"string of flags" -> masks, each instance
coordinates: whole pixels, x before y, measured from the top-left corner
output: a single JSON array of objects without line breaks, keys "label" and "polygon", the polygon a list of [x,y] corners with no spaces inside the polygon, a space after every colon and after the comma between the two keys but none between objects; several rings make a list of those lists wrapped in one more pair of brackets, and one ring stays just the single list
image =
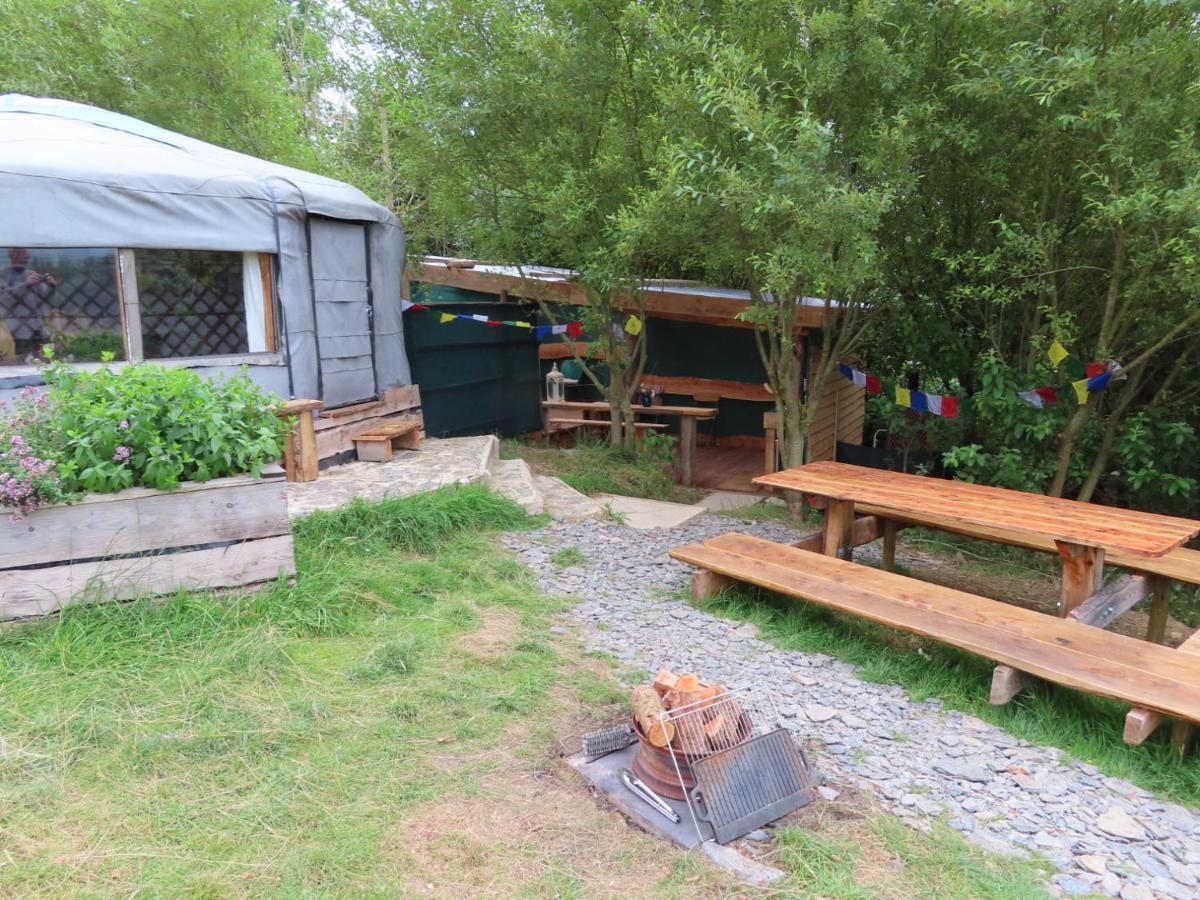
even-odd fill
[{"label": "string of flags", "polygon": [[[1056,369],[1061,366],[1070,380],[1069,385],[1040,387],[1027,391],[1016,392],[1018,397],[1032,407],[1039,409],[1056,402],[1068,393],[1068,388],[1073,390],[1079,403],[1086,403],[1090,393],[1106,389],[1114,377],[1120,378],[1120,365],[1113,360],[1106,363],[1083,363],[1056,340],[1048,347],[1047,355]],[[972,398],[941,395],[907,389],[887,382],[845,364],[838,364],[838,370],[843,376],[873,394],[883,395],[900,406],[948,418],[958,418],[966,413],[972,405]]]},{"label": "string of flags", "polygon": [[436,314],[441,324],[447,324],[456,320],[471,321],[493,327],[505,326],[525,329],[533,331],[537,340],[540,341],[551,335],[565,335],[572,339],[580,338],[584,332],[582,323],[577,321],[551,325],[533,325],[525,321],[494,320],[479,314],[450,313],[433,309],[428,305],[402,300],[401,305],[402,312],[415,311],[427,311]]}]

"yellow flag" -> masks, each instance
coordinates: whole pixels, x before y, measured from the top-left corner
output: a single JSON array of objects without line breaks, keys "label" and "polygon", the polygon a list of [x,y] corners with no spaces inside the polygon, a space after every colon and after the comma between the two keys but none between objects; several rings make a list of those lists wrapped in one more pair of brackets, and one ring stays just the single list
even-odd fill
[{"label": "yellow flag", "polygon": [[909,389],[897,386],[895,389],[895,403],[900,406],[911,408],[911,393]]},{"label": "yellow flag", "polygon": [[1072,386],[1075,391],[1080,404],[1086,404],[1088,401],[1088,383],[1089,379],[1085,378],[1072,382]]},{"label": "yellow flag", "polygon": [[522,321],[516,321],[511,324],[517,327],[524,328],[528,328],[527,329],[532,327],[528,322]]},{"label": "yellow flag", "polygon": [[642,331],[643,324],[639,317],[635,315],[630,315],[624,326],[626,332],[634,336],[638,335]]},{"label": "yellow flag", "polygon": [[1056,339],[1049,348],[1047,354],[1055,368],[1065,359],[1070,355],[1068,350]]},{"label": "yellow flag", "polygon": [[458,317],[455,314],[443,313],[440,316],[440,323],[445,324],[452,321]]}]

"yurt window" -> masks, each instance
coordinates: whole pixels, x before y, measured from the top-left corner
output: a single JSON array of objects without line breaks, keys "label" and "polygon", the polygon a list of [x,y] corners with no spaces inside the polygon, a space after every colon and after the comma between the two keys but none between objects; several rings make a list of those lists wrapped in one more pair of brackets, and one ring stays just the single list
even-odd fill
[{"label": "yurt window", "polygon": [[234,355],[268,351],[265,286],[258,255],[218,251],[172,250],[143,250],[135,250],[138,300],[142,334],[142,354],[146,359]]}]

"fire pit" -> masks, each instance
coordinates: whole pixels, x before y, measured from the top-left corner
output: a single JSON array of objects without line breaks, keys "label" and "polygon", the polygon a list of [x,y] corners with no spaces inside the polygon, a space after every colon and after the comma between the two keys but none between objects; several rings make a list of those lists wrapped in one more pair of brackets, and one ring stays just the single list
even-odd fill
[{"label": "fire pit", "polygon": [[[638,740],[638,752],[633,761],[632,768],[636,775],[656,792],[673,799],[684,800],[696,783],[690,764],[707,754],[689,754],[670,746],[658,748],[652,744],[635,718],[632,724]],[[736,743],[746,740],[753,732],[753,725],[748,715],[743,711],[738,719]],[[679,775],[675,774],[677,760]]]}]

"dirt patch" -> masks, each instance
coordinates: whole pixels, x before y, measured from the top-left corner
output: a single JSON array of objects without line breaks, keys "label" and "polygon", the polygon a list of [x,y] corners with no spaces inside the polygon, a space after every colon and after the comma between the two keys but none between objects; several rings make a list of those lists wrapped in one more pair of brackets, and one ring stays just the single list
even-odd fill
[{"label": "dirt patch", "polygon": [[523,627],[519,616],[512,611],[501,607],[488,607],[478,611],[482,624],[477,628],[465,634],[461,642],[463,647],[471,654],[484,659],[493,659],[507,655],[519,640],[523,632]]}]

